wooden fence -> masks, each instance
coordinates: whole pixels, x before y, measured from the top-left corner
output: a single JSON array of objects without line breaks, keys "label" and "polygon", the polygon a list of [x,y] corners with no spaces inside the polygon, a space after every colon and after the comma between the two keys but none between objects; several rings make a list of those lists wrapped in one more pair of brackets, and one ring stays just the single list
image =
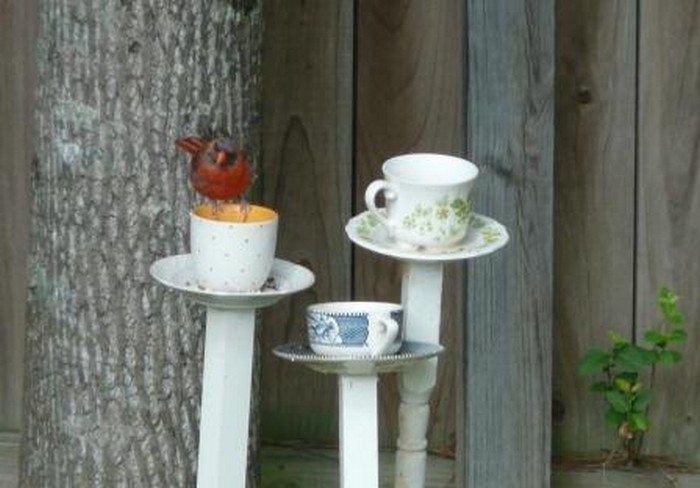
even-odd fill
[{"label": "wooden fence", "polygon": [[689,338],[681,365],[663,371],[651,416],[653,433],[648,438],[647,451],[682,457],[694,462],[700,461],[700,428],[697,413],[700,406],[700,359],[695,352],[700,344],[700,76],[700,2],[692,0],[648,1],[589,1],[557,2],[557,57],[555,194],[554,405],[554,452],[590,451],[612,443],[613,435],[601,420],[601,401],[586,391],[576,372],[575,359],[592,346],[605,344],[605,331],[614,330],[627,338],[642,339],[645,330],[658,324],[654,301],[658,288],[665,283],[677,290],[688,318]]},{"label": "wooden fence", "polygon": [[28,207],[29,170],[31,158],[33,63],[32,51],[36,25],[35,3],[3,0],[0,3],[0,206],[3,210],[0,214],[0,430],[16,430],[20,427],[23,365],[24,323],[26,303],[27,271],[26,253],[28,237]]},{"label": "wooden fence", "polygon": [[[681,293],[690,326],[683,364],[663,374],[652,415],[653,429],[646,449],[699,463],[700,356],[694,354],[700,342],[700,226],[700,0],[634,1],[618,0],[408,0],[265,0],[261,181],[264,201],[282,212],[279,255],[309,265],[319,276],[315,289],[283,303],[266,314],[262,335],[262,437],[267,442],[333,445],[336,441],[336,390],[334,381],[275,360],[268,351],[277,343],[303,338],[303,308],[313,301],[343,299],[399,300],[400,274],[396,264],[351,247],[342,230],[347,218],[363,208],[362,195],[367,182],[380,175],[381,160],[399,152],[430,151],[467,155],[482,168],[475,195],[475,209],[507,224],[513,240],[504,252],[465,267],[451,266],[445,288],[442,342],[446,345],[433,402],[430,449],[444,454],[460,453],[459,486],[546,486],[551,441],[555,455],[594,451],[612,445],[614,434],[602,422],[602,407],[576,372],[576,359],[587,349],[604,344],[606,329],[637,339],[654,323],[653,296],[664,282]],[[30,151],[32,2],[0,0],[0,196],[4,210],[0,218],[0,428],[19,429],[21,346],[25,278],[26,182]],[[381,381],[381,444],[392,447],[396,436],[397,386],[392,377]]]}]

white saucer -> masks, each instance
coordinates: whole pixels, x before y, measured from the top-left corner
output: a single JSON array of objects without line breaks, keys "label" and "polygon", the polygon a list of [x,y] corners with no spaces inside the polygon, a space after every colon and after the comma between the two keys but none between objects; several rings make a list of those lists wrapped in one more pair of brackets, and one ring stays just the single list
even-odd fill
[{"label": "white saucer", "polygon": [[441,345],[419,342],[406,341],[396,354],[376,356],[325,356],[314,353],[308,345],[288,344],[278,346],[273,349],[273,354],[283,359],[293,362],[297,362],[306,366],[313,370],[323,373],[349,375],[364,375],[395,372],[404,369],[417,361],[424,360],[441,354],[444,349]]},{"label": "white saucer", "polygon": [[188,298],[203,304],[223,308],[258,308],[271,305],[288,295],[304,290],[312,286],[315,281],[314,274],[305,267],[280,259],[275,259],[268,282],[261,290],[246,292],[231,292],[204,288],[197,285],[190,254],[184,254],[167,257],[159,260],[152,264],[150,271],[151,276],[164,285],[184,293]]},{"label": "white saucer", "polygon": [[389,238],[387,231],[369,211],[365,211],[349,220],[345,228],[346,233],[352,242],[373,252],[402,260],[420,262],[438,262],[470,259],[492,253],[503,247],[510,240],[506,228],[495,220],[479,214],[472,213],[470,227],[464,240],[447,250],[432,251],[401,246]]}]

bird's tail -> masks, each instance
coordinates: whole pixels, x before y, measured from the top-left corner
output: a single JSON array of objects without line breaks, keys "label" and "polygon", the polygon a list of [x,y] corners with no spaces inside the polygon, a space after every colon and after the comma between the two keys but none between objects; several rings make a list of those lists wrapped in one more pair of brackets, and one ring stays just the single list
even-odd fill
[{"label": "bird's tail", "polygon": [[203,151],[206,147],[206,144],[204,140],[197,137],[191,136],[178,139],[175,143],[176,147],[190,154],[196,154]]}]

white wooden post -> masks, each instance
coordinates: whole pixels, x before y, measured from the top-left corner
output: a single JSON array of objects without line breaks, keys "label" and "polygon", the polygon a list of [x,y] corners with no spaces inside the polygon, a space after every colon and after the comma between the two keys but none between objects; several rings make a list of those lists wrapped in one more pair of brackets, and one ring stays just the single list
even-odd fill
[{"label": "white wooden post", "polygon": [[378,472],[378,436],[377,391],[377,375],[352,376],[339,375],[340,441],[340,456],[341,488],[377,488],[379,483]]},{"label": "white wooden post", "polygon": [[255,325],[255,309],[224,309],[208,306],[207,311],[199,447],[197,482],[198,488],[243,488],[246,482],[251,381]]},{"label": "white wooden post", "polygon": [[[395,481],[395,488],[420,488],[424,486],[427,455],[427,442],[426,438],[430,412],[429,400],[436,383],[437,357],[423,361],[403,371],[399,377],[399,385],[401,400],[399,411],[399,436],[397,442]],[[439,344],[443,271],[443,263],[425,263],[409,262],[404,264],[402,283],[402,303],[404,308],[405,340]]]},{"label": "white wooden post", "polygon": [[265,289],[253,292],[227,293],[197,287],[191,255],[183,254],[160,259],[151,265],[150,274],[159,282],[182,293],[188,298],[207,306],[199,443],[197,482],[198,488],[244,488],[246,483],[251,384],[255,329],[255,313],[258,308],[270,306],[285,297],[311,287],[315,281],[314,274],[304,267],[276,258],[270,275],[274,282],[282,285],[278,288]]}]

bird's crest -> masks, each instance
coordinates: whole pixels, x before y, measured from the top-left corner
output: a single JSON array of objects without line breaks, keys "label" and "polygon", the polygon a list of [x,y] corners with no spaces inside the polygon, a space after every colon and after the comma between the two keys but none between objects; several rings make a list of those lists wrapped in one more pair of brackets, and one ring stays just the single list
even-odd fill
[{"label": "bird's crest", "polygon": [[190,154],[196,154],[201,152],[206,149],[206,142],[202,139],[198,137],[191,136],[178,139],[175,143],[176,147]]}]

